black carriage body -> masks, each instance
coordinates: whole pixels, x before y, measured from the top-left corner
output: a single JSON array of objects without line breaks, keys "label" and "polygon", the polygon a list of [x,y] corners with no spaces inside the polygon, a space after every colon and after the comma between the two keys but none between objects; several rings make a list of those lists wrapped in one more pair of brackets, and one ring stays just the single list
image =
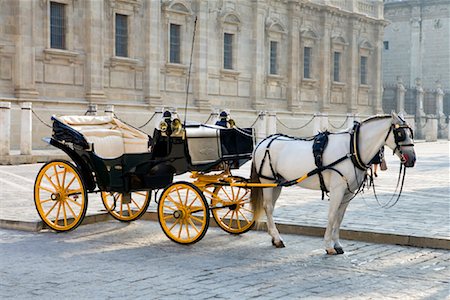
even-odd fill
[{"label": "black carriage body", "polygon": [[[247,161],[251,159],[254,143],[252,128],[238,129],[229,129],[199,125],[186,127],[186,134],[168,136],[159,130],[155,129],[151,147],[151,152],[137,153],[126,153],[116,158],[103,158],[97,155],[91,145],[81,133],[56,118],[52,118],[53,122],[53,134],[49,143],[65,152],[75,163],[81,172],[83,181],[87,190],[93,192],[97,185],[100,191],[112,191],[122,193],[140,190],[146,190],[163,188],[172,183],[174,175],[192,171],[206,172],[223,169],[225,165],[233,169],[238,168]],[[200,132],[190,137],[188,133],[192,131]]]}]

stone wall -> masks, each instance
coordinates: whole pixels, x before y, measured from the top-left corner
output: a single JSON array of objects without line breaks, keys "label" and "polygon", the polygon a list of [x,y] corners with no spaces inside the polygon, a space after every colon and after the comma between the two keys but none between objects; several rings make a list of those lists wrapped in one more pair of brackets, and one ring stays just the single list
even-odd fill
[{"label": "stone wall", "polygon": [[[13,116],[11,131],[17,134],[20,121],[14,116],[19,112],[21,103],[32,102],[35,113],[48,123],[52,114],[83,114],[89,103],[99,104],[99,111],[109,104],[115,105],[117,112],[137,123],[143,123],[158,107],[169,106],[184,110],[195,20],[197,19],[187,108],[189,120],[204,121],[213,109],[226,108],[245,122],[250,122],[262,110],[270,110],[286,116],[285,121],[310,118],[315,112],[332,113],[344,116],[348,113],[366,115],[381,112],[381,44],[384,26],[382,1],[317,1],[262,0],[250,1],[165,0],[161,1],[139,0],[53,0],[65,5],[65,50],[50,48],[50,0],[25,1],[5,0],[0,2],[0,101],[10,102]],[[115,14],[128,15],[128,57],[115,56]],[[172,22],[181,25],[181,63],[169,63],[169,27]],[[233,70],[223,69],[223,36],[224,32],[234,34]],[[33,147],[42,148],[41,138],[50,132],[33,114]],[[269,75],[270,41],[278,42],[278,74]],[[311,78],[303,78],[303,47],[312,47]],[[340,82],[332,82],[333,51],[342,52]],[[361,55],[368,57],[368,84],[360,84],[359,63]],[[19,148],[16,134],[12,134],[12,148]]]}]

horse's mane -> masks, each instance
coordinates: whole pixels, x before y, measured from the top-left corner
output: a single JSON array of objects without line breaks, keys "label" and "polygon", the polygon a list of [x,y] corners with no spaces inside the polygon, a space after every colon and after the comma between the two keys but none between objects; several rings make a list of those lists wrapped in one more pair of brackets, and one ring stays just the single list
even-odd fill
[{"label": "horse's mane", "polygon": [[382,114],[384,115],[379,115],[371,116],[365,119],[361,122],[362,123],[360,124],[365,123],[369,122],[373,120],[384,119],[391,118],[392,116],[388,114]]}]

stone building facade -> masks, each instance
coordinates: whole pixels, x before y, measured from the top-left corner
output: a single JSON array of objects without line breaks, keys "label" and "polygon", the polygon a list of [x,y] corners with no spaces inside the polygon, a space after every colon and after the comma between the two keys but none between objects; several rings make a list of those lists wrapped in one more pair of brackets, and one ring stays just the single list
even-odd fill
[{"label": "stone building facade", "polygon": [[[274,111],[289,124],[298,125],[318,111],[344,118],[347,113],[365,115],[382,112],[382,79],[381,68],[384,25],[382,0],[95,0],[1,0],[0,5],[0,101],[11,102],[11,148],[18,148],[18,138],[14,134],[20,126],[20,103],[31,102],[33,111],[33,148],[43,147],[39,138],[50,135],[50,129],[37,120],[37,116],[49,122],[51,114],[83,114],[88,104],[97,104],[100,110],[113,103],[118,115],[133,124],[142,123],[159,107],[174,107],[183,115],[186,100],[189,120],[205,121],[212,109],[228,109],[243,126],[250,124],[261,110]],[[190,72],[189,95],[185,93]]]},{"label": "stone building facade", "polygon": [[416,86],[416,79],[421,79],[422,86],[434,89],[439,81],[443,89],[450,90],[450,0],[387,0],[385,4],[385,17],[389,24],[385,27],[383,58],[383,82],[395,83],[399,75],[407,86]]}]

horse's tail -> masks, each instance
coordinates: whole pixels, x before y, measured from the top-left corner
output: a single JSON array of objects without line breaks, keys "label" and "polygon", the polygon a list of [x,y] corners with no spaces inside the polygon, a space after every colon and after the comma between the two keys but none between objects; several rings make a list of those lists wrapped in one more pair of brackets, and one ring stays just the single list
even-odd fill
[{"label": "horse's tail", "polygon": [[[250,194],[252,208],[254,212],[254,219],[257,223],[261,216],[263,211],[263,201],[262,188],[253,187],[251,190],[251,196]],[[250,180],[251,183],[260,183],[260,179],[258,175],[254,161],[252,161]]]}]

